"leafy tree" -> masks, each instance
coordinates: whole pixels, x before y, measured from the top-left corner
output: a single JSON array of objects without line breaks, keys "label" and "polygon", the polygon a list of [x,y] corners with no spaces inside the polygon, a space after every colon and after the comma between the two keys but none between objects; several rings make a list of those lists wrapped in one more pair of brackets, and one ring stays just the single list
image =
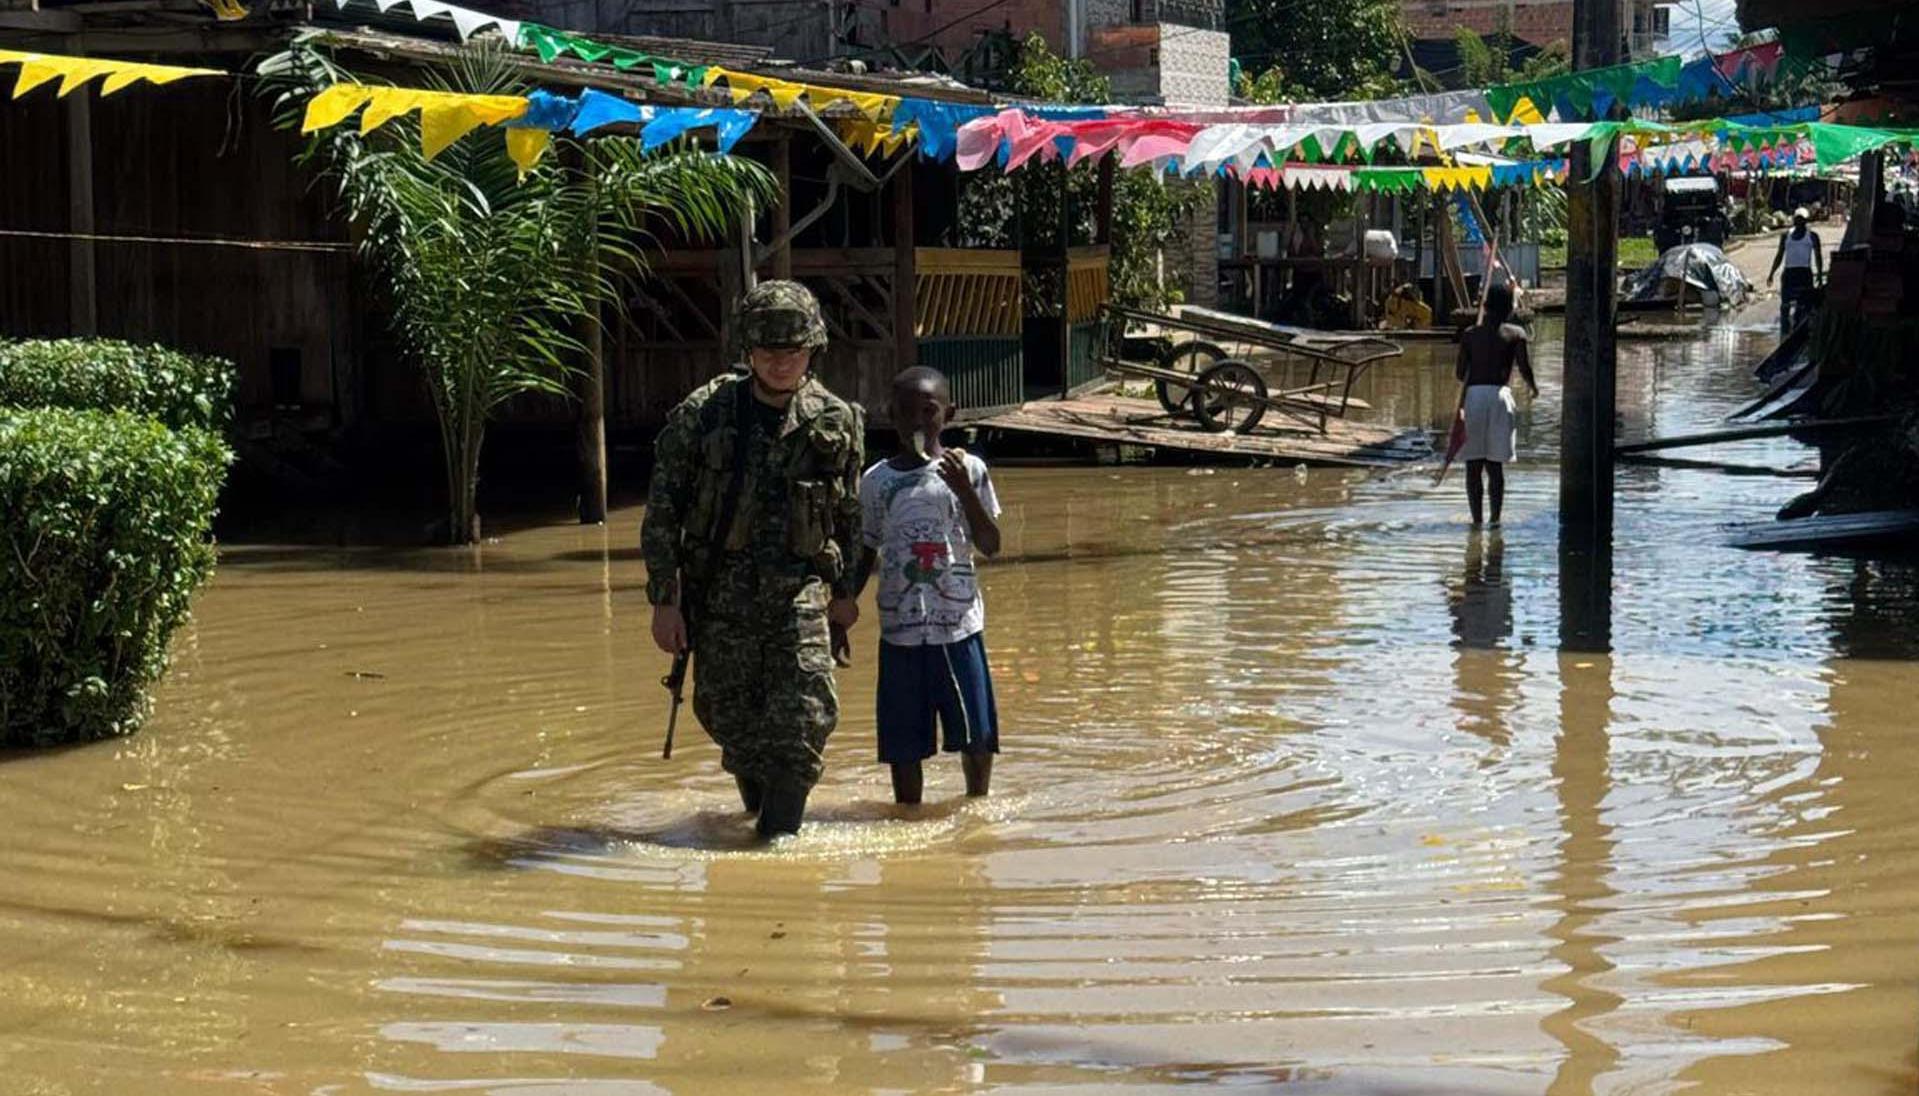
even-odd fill
[{"label": "leafy tree", "polygon": [[1405,50],[1397,0],[1228,0],[1227,13],[1234,55],[1251,68],[1278,72],[1272,81],[1278,94],[1272,100],[1319,101],[1381,98],[1400,93],[1394,76]]},{"label": "leafy tree", "polygon": [[1455,43],[1460,62],[1454,87],[1481,88],[1496,84],[1539,80],[1571,71],[1570,49],[1563,40],[1555,40],[1525,57],[1516,68],[1511,61],[1519,42],[1511,33],[1503,16],[1492,35],[1482,36],[1463,26],[1455,28]]},{"label": "leafy tree", "polygon": [[[509,399],[531,392],[569,398],[570,365],[582,349],[574,332],[616,293],[618,280],[643,270],[651,229],[663,227],[689,238],[716,237],[744,211],[748,198],[767,199],[775,189],[770,173],[748,160],[706,154],[688,143],[645,154],[633,138],[566,142],[522,180],[502,149],[500,131],[483,127],[426,160],[417,120],[405,117],[364,136],[353,126],[337,126],[312,137],[303,156],[334,180],[365,257],[381,272],[392,324],[404,352],[421,368],[438,420],[448,496],[448,538],[453,543],[473,543],[479,536],[476,502],[479,462],[487,422]],[[260,67],[286,126],[296,126],[307,98],[330,84],[355,78],[309,45],[298,42]],[[439,81],[441,90],[494,94],[525,93],[495,50],[472,49]]]}]

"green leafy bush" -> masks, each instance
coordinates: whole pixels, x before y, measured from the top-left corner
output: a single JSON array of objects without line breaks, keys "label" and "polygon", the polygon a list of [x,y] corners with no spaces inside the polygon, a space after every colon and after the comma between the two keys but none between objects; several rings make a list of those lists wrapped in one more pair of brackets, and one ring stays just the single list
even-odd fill
[{"label": "green leafy bush", "polygon": [[143,413],[174,427],[193,427],[222,432],[230,421],[234,367],[224,360],[188,354],[158,346],[138,345],[113,340],[69,339],[65,340],[8,342],[0,339],[0,406],[119,410]]},{"label": "green leafy bush", "polygon": [[208,532],[231,453],[217,434],[195,427],[172,431],[158,420],[127,412],[43,408],[0,410],[0,628],[0,745],[39,745],[99,738],[135,730],[148,710],[145,689],[164,672],[169,636],[186,617],[193,592],[211,571],[215,556]]}]

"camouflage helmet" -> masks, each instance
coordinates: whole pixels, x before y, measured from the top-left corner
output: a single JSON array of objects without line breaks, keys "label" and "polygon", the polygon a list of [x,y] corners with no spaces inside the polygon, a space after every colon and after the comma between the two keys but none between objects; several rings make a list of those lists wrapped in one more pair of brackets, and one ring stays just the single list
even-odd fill
[{"label": "camouflage helmet", "polygon": [[814,350],[824,349],[828,342],[826,327],[817,299],[803,284],[788,280],[768,280],[760,283],[744,296],[740,311],[740,338],[743,349],[802,347]]}]

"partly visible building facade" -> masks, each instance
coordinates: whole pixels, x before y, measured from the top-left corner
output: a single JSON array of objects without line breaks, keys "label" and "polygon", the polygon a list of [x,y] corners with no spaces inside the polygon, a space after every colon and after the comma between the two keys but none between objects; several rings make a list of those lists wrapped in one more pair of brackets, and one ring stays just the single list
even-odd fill
[{"label": "partly visible building facade", "polygon": [[[1574,4],[1569,0],[1401,0],[1401,22],[1413,40],[1423,43],[1451,42],[1460,27],[1486,37],[1503,32],[1532,47],[1543,48],[1555,42],[1571,44]],[[1628,28],[1628,57],[1646,57],[1660,52],[1669,27],[1670,4],[1644,0],[1620,0],[1622,26]]]}]

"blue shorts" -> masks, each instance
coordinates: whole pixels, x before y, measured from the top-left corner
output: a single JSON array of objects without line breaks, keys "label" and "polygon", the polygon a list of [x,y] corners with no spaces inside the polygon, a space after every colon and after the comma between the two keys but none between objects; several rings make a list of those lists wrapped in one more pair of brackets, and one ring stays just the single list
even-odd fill
[{"label": "blue shorts", "polygon": [[943,747],[946,752],[998,753],[996,706],[981,632],[966,639],[946,645],[902,646],[881,642],[879,655],[877,701],[878,757],[883,764],[915,763],[935,755],[940,744],[935,737],[935,716],[944,731]]}]

